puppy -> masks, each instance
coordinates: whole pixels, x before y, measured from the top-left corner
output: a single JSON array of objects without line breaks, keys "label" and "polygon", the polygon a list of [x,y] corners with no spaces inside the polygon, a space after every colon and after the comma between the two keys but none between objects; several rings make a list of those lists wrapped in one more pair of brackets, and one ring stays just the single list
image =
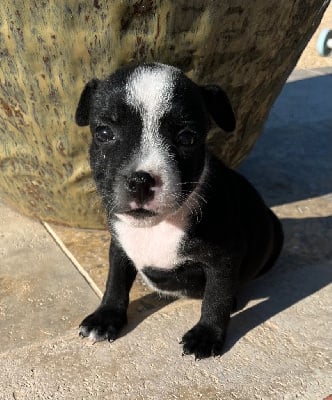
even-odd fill
[{"label": "puppy", "polygon": [[90,125],[93,138],[90,150],[90,161],[94,179],[106,210],[112,238],[110,249],[110,269],[104,296],[98,309],[83,320],[80,326],[80,335],[98,341],[106,339],[114,341],[126,323],[130,289],[138,271],[149,286],[159,292],[174,296],[185,296],[203,299],[199,322],[182,337],[183,354],[192,354],[198,359],[221,354],[236,292],[246,282],[265,272],[274,264],[282,248],[283,234],[279,220],[267,207],[260,196],[246,179],[226,166],[206,149],[205,140],[213,120],[222,130],[229,132],[235,129],[235,117],[227,95],[218,85],[199,86],[186,77],[179,69],[166,65],[155,63],[120,69],[104,80],[92,79],[83,89],[76,112],[76,121],[79,126]]}]

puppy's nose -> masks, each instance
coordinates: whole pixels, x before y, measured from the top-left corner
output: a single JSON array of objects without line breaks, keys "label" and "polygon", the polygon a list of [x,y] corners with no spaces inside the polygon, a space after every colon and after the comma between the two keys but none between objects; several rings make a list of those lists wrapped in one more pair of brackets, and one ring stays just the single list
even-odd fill
[{"label": "puppy's nose", "polygon": [[155,179],[148,173],[144,171],[138,171],[133,173],[129,178],[128,176],[126,183],[126,187],[133,197],[141,203],[145,201],[150,200],[153,196],[153,192],[151,189],[155,184]]}]

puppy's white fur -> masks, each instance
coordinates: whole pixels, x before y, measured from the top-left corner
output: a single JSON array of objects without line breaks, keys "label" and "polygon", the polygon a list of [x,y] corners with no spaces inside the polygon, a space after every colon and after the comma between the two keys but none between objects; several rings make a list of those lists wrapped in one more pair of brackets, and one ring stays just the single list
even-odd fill
[{"label": "puppy's white fur", "polygon": [[146,206],[145,208],[154,210],[162,214],[165,207],[169,211],[169,205],[173,208],[176,197],[174,191],[179,183],[180,179],[178,173],[175,173],[172,167],[172,159],[167,145],[163,140],[160,134],[160,122],[162,117],[169,111],[172,101],[175,83],[179,70],[173,67],[161,65],[159,69],[146,67],[137,68],[129,78],[126,85],[126,101],[136,109],[137,109],[141,116],[143,125],[142,130],[142,137],[138,153],[132,163],[134,170],[138,171],[140,170],[148,172],[153,176],[158,176],[162,187],[156,188],[154,200],[150,206]]},{"label": "puppy's white fur", "polygon": [[[145,280],[153,289],[157,290],[145,276],[143,271],[144,267],[152,266],[156,268],[166,269],[170,269],[190,259],[180,258],[178,250],[186,234],[190,221],[190,217],[193,213],[199,221],[200,214],[200,204],[205,201],[199,192],[206,179],[208,172],[207,162],[205,162],[205,166],[195,189],[181,206],[172,210],[170,214],[165,217],[153,217],[145,219],[138,224],[135,224],[135,218],[125,215],[117,214],[118,220],[114,225],[114,231],[122,247],[134,264],[136,269],[140,272]],[[150,224],[149,220],[155,218],[155,222]]]},{"label": "puppy's white fur", "polygon": [[179,72],[176,68],[168,66],[161,66],[160,69],[144,67],[137,68],[130,77],[126,85],[126,101],[140,111],[142,117],[143,125],[143,131],[142,140],[144,144],[150,145],[153,143],[159,145],[161,139],[158,133],[160,121],[161,117],[168,111],[171,104],[176,76]]},{"label": "puppy's white fur", "polygon": [[164,269],[170,269],[179,263],[178,252],[179,245],[185,233],[187,222],[187,217],[181,208],[180,212],[152,226],[145,227],[133,226],[121,216],[119,221],[115,223],[115,229],[118,239],[125,250],[128,256],[134,263],[137,270],[141,271],[144,267],[151,266]]}]

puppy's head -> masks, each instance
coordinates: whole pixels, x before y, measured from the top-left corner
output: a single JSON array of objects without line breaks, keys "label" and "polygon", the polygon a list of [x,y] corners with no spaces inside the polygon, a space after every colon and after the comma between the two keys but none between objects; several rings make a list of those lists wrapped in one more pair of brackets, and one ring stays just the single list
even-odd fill
[{"label": "puppy's head", "polygon": [[186,201],[200,180],[205,164],[205,139],[210,126],[210,117],[225,131],[232,131],[235,127],[235,117],[227,96],[219,86],[198,86],[183,74],[179,69],[163,64],[146,64],[135,67],[122,68],[103,81],[93,79],[87,84],[82,92],[76,113],[76,123],[81,126],[89,125],[93,136],[90,152],[90,160],[94,178],[107,210],[109,214],[115,214],[135,223],[139,221],[157,221],[174,212]]}]

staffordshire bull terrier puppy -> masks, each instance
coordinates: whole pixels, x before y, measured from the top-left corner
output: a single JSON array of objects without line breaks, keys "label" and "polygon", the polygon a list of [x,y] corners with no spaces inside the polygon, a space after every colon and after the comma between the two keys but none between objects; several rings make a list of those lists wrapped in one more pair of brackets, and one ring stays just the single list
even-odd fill
[{"label": "staffordshire bull terrier puppy", "polygon": [[83,89],[76,112],[76,121],[79,126],[90,126],[93,138],[90,150],[90,161],[94,179],[106,210],[112,238],[110,248],[110,267],[105,294],[98,309],[83,320],[80,326],[80,335],[96,341],[115,340],[126,323],[130,289],[138,272],[151,288],[166,295],[202,298],[201,315],[197,324],[182,337],[183,354],[192,354],[198,359],[221,354],[227,327],[237,291],[245,283],[270,269],[281,251],[283,240],[281,224],[250,183],[241,175],[227,167],[206,148],[205,140],[213,120],[223,131],[230,132],[235,129],[235,116],[228,97],[220,87],[215,85],[198,86],[175,67],[156,63],[121,68],[104,80],[92,79]]}]

